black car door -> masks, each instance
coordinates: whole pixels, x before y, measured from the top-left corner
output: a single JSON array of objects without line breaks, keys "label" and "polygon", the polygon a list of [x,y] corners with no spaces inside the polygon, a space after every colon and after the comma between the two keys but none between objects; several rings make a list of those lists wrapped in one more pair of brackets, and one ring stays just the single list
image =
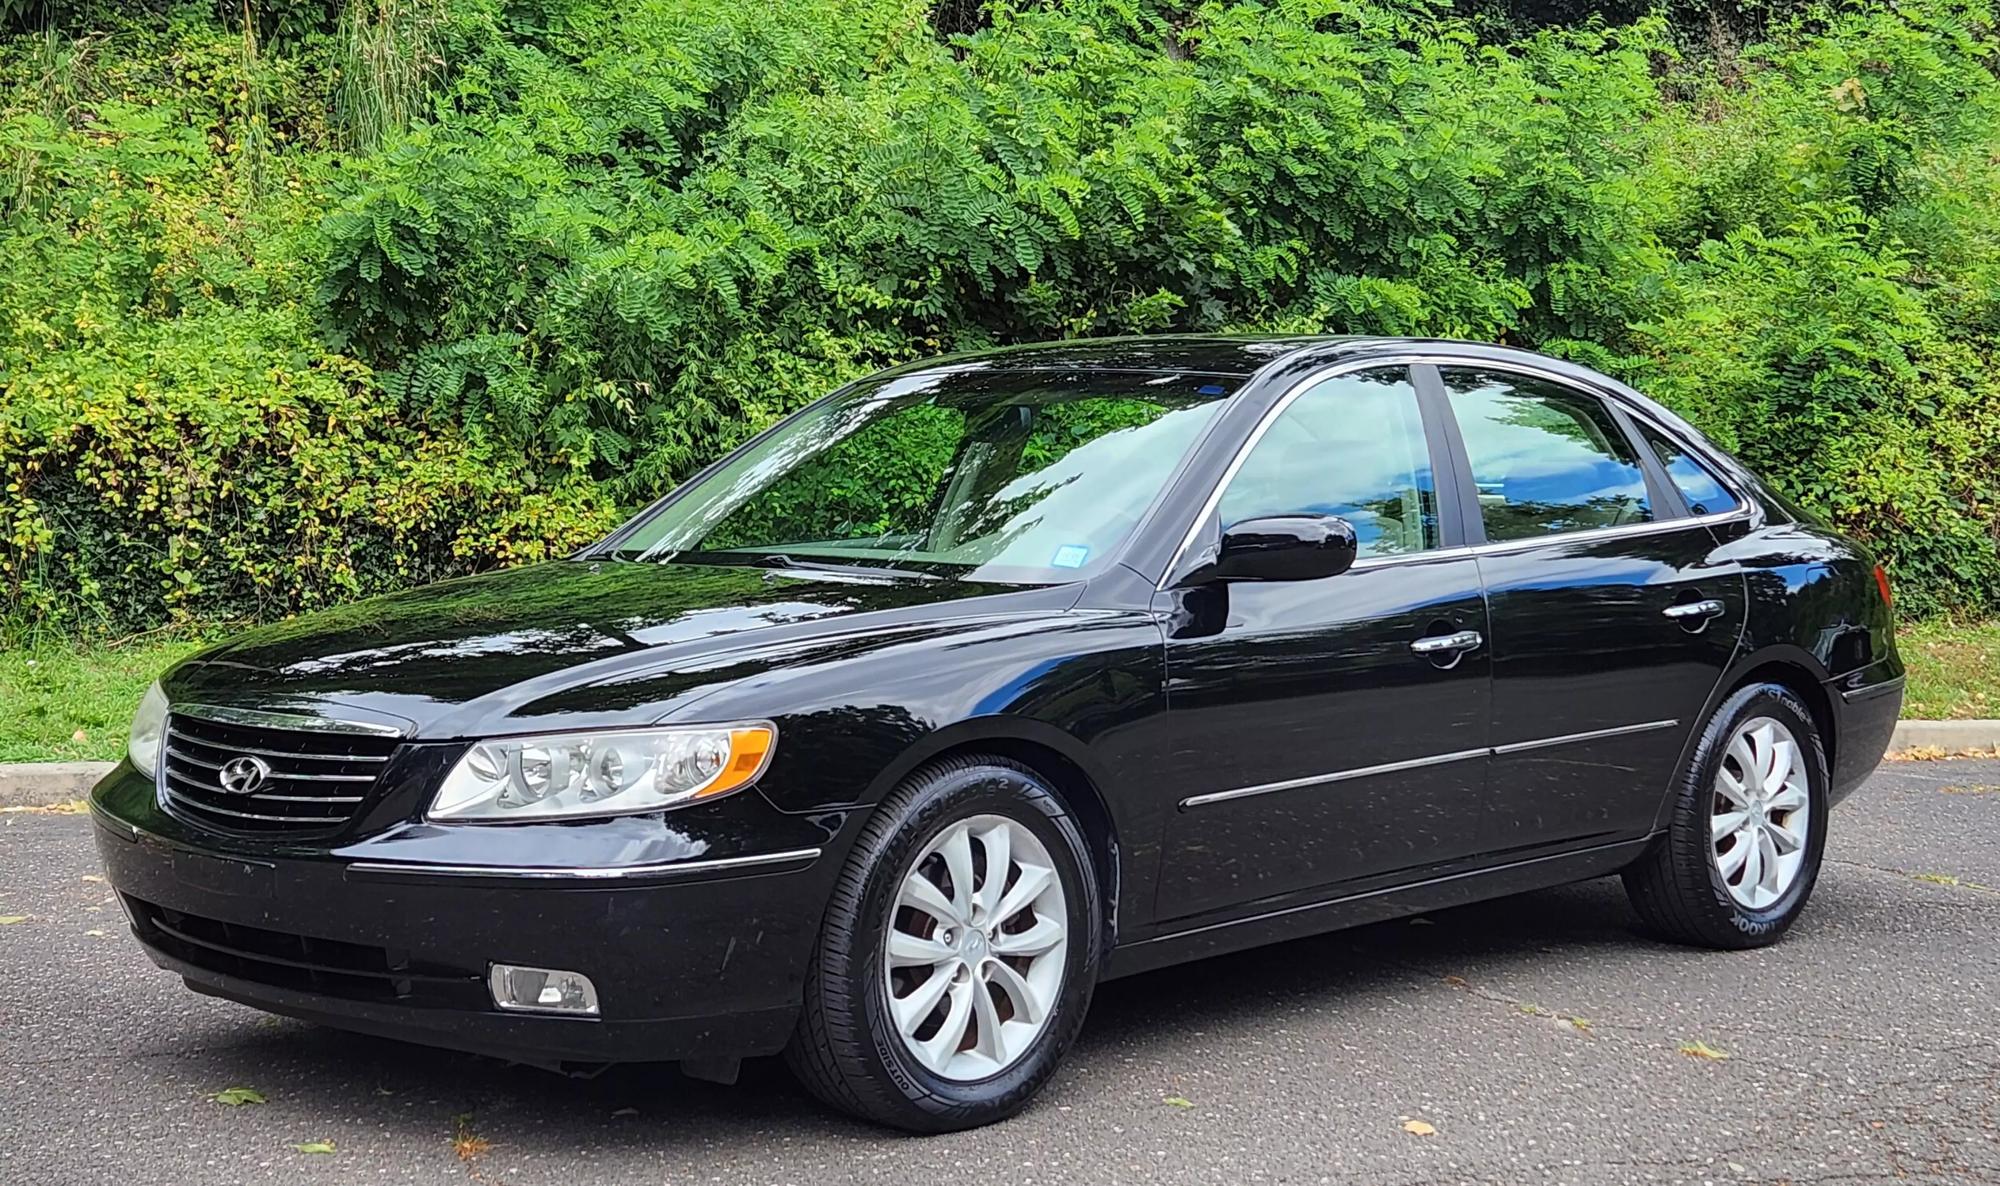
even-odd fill
[{"label": "black car door", "polygon": [[1433,458],[1446,456],[1435,397],[1420,403],[1407,368],[1396,366],[1309,380],[1273,409],[1223,482],[1205,531],[1268,514],[1340,514],[1353,524],[1361,546],[1355,567],[1332,578],[1285,582],[1212,584],[1163,590],[1156,601],[1167,619],[1168,728],[1177,778],[1162,857],[1156,916],[1162,922],[1328,895],[1326,887],[1452,861],[1482,848],[1490,665],[1485,643],[1486,613],[1476,563],[1458,543],[1457,504],[1440,508],[1439,491],[1452,488]]},{"label": "black car door", "polygon": [[1711,561],[1718,542],[1710,527],[1737,506],[1724,490],[1725,512],[1692,515],[1664,471],[1631,434],[1631,420],[1600,395],[1556,379],[1483,365],[1443,366],[1438,373],[1454,418],[1473,504],[1466,515],[1488,598],[1494,678],[1491,779],[1496,858],[1521,857],[1642,835],[1651,829],[1682,748],[1734,651],[1745,614],[1745,580],[1736,565]]}]

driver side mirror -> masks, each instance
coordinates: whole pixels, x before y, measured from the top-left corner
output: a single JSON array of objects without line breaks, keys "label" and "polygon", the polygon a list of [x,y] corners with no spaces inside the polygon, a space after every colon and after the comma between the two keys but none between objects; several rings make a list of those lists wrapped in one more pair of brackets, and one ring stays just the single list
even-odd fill
[{"label": "driver side mirror", "polygon": [[1307,514],[1256,518],[1238,522],[1226,530],[1208,579],[1227,581],[1291,581],[1321,579],[1345,573],[1357,559],[1358,539],[1350,522],[1336,515]]}]

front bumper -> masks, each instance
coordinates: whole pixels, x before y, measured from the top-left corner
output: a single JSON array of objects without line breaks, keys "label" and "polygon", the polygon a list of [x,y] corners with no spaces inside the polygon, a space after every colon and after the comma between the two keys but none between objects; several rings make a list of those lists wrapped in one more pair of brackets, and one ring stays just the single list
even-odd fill
[{"label": "front bumper", "polygon": [[[784,817],[753,794],[732,796],[696,811],[558,825],[434,825],[413,821],[368,838],[321,849],[202,832],[159,807],[152,781],[123,763],[94,789],[91,804],[99,853],[147,955],[197,991],[331,1026],[533,1063],[640,1061],[760,1055],[781,1049],[795,1022],[805,968],[837,863],[825,854],[841,833],[840,819]],[[485,979],[494,961],[584,972],[597,986],[602,1013],[596,1018],[502,1012],[491,1003]]]}]

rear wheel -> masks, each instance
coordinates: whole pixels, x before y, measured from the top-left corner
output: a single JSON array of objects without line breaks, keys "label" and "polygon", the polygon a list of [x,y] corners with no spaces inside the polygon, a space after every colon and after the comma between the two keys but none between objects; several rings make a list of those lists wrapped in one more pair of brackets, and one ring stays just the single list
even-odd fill
[{"label": "rear wheel", "polygon": [[800,1025],[786,1055],[799,1080],[823,1100],[868,1119],[922,1132],[950,1131],[1000,1120],[1024,1107],[1052,1073],[1080,1025],[1095,980],[1103,930],[1093,867],[1082,835],[1050,788],[1032,771],[1002,758],[952,759],[921,771],[874,810],[837,885],[808,977]]},{"label": "rear wheel", "polygon": [[1828,776],[1822,741],[1810,712],[1792,691],[1776,684],[1755,684],[1735,691],[1711,717],[1678,781],[1668,832],[1623,877],[1633,905],[1649,927],[1677,941],[1723,948],[1747,948],[1775,942],[1801,913],[1816,881],[1824,846]]}]

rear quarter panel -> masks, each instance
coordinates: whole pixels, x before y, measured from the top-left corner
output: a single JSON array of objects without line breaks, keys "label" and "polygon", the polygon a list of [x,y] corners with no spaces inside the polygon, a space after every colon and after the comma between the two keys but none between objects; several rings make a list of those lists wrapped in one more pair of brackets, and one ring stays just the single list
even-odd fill
[{"label": "rear quarter panel", "polygon": [[1745,532],[1724,544],[1717,556],[1735,559],[1744,570],[1750,604],[1742,645],[1732,673],[1717,689],[1717,700],[1756,669],[1780,663],[1806,673],[1819,691],[1817,710],[1825,713],[1834,798],[1844,797],[1877,766],[1889,742],[1901,704],[1905,668],[1895,644],[1893,614],[1876,584],[1874,559],[1860,544],[1826,528],[1798,522],[1773,522]]}]

